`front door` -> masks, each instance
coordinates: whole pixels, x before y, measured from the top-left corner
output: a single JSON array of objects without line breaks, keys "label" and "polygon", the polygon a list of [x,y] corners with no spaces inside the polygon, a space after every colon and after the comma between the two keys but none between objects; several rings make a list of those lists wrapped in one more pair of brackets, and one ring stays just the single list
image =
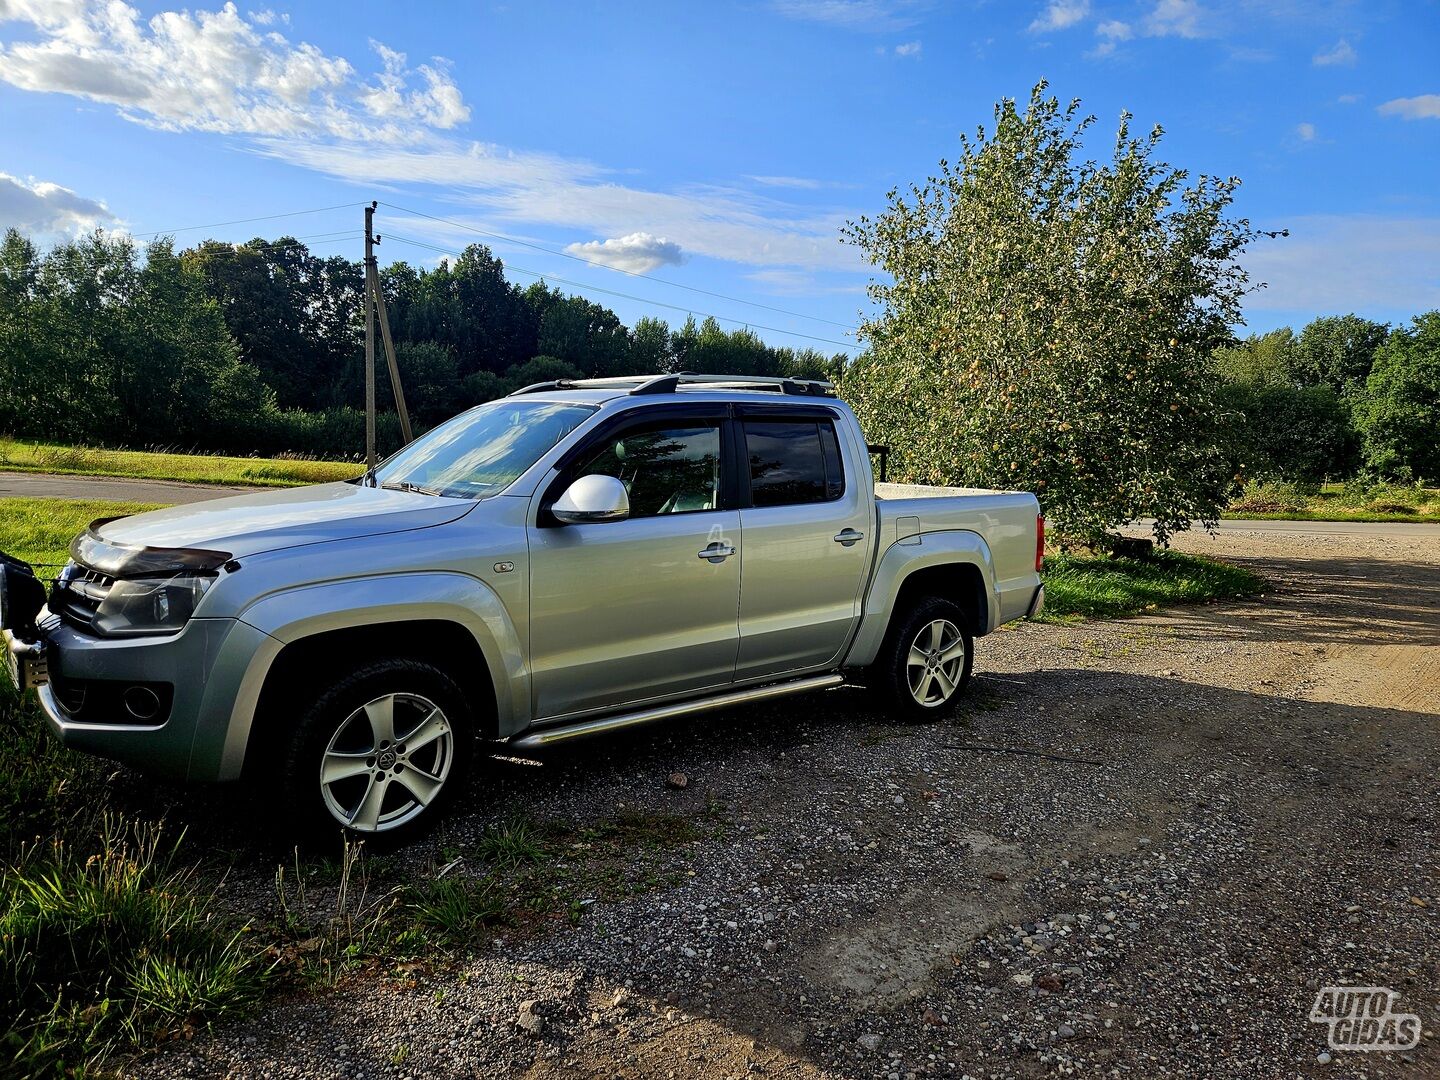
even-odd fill
[{"label": "front door", "polygon": [[[660,416],[650,407],[643,418],[599,433],[580,448],[555,482],[541,489],[531,541],[531,654],[536,717],[553,719],[726,686],[732,681],[738,638],[740,524],[724,466],[730,433],[723,413],[697,414],[690,410]],[[594,473],[616,476],[626,485],[631,516],[624,521],[560,526],[545,509],[575,478]]]},{"label": "front door", "polygon": [[736,681],[826,666],[836,661],[859,616],[860,592],[869,563],[873,528],[870,495],[857,476],[846,476],[833,414],[819,409],[787,413],[777,410],[751,411],[739,420],[749,474],[749,506],[740,512],[745,543]]}]

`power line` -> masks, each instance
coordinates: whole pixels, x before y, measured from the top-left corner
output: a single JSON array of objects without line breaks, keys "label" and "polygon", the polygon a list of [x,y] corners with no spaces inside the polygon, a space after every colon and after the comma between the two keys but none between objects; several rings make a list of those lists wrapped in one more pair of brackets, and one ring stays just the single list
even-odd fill
[{"label": "power line", "polygon": [[220,227],[301,216],[349,208],[357,208],[364,204],[346,202],[330,206],[247,218],[221,222],[152,231],[143,233],[132,233],[131,236],[140,237],[170,235],[181,232]]},{"label": "power line", "polygon": [[[561,283],[575,288],[630,300],[639,303],[692,314],[696,313],[693,309],[650,299],[546,274],[507,263],[505,269],[540,279]],[[848,349],[859,348],[856,344],[821,337],[704,312],[698,313],[724,322],[837,346]],[[422,241],[386,232],[388,238],[457,258],[461,257],[460,253]]]},{"label": "power line", "polygon": [[488,237],[576,261],[587,265],[613,270],[620,273],[719,299],[750,306],[798,318],[835,326],[852,331],[859,330],[853,325],[719,293],[668,279],[629,270],[596,260],[587,259],[570,252],[482,229],[468,224],[436,216],[381,200],[381,205]]}]

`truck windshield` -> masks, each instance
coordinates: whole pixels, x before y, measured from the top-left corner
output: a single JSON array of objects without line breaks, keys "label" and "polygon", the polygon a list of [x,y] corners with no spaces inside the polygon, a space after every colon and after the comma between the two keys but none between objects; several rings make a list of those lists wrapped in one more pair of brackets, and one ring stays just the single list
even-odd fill
[{"label": "truck windshield", "polygon": [[502,399],[466,412],[429,431],[376,469],[378,485],[450,497],[483,498],[499,493],[596,410],[591,406],[538,401]]}]

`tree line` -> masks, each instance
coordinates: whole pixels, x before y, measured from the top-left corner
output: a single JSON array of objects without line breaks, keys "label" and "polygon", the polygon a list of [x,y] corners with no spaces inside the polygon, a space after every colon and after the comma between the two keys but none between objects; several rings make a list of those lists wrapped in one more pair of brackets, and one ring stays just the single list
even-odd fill
[{"label": "tree line", "polygon": [[1297,334],[1289,327],[1250,337],[1215,353],[1215,367],[1225,385],[1222,399],[1234,415],[1234,449],[1242,475],[1252,479],[1312,482],[1364,474],[1387,479],[1436,481],[1440,476],[1440,310],[1417,315],[1410,324],[1393,327],[1354,315],[1316,318]]},{"label": "tree line", "polygon": [[[233,244],[210,240],[181,251],[166,237],[140,248],[130,237],[99,232],[42,250],[12,228],[0,250],[0,433],[65,442],[139,446],[161,444],[219,451],[351,456],[363,446],[363,267],[357,259],[318,256],[293,237]],[[397,261],[379,271],[407,402],[418,431],[466,408],[540,380],[691,370],[730,374],[835,378],[845,357],[769,345],[748,329],[727,331],[711,316],[673,329],[662,319],[642,318],[628,328],[610,308],[537,282],[524,289],[505,278],[503,263],[482,245],[473,246],[430,269]],[[381,449],[398,446],[398,424],[388,405],[381,365]]]}]

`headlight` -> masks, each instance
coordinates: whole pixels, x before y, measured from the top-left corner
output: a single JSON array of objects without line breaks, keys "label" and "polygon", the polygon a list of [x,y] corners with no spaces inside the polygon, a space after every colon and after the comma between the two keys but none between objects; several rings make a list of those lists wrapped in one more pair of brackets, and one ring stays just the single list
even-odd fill
[{"label": "headlight", "polygon": [[167,577],[116,580],[99,605],[92,625],[99,634],[113,635],[177,632],[187,623],[200,599],[215,580],[212,576],[181,574]]}]

